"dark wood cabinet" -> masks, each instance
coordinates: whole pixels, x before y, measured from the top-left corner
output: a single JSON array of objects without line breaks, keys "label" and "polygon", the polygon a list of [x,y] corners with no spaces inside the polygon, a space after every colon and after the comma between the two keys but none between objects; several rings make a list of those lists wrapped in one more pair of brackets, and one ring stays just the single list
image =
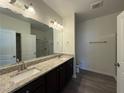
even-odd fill
[{"label": "dark wood cabinet", "polygon": [[65,64],[62,64],[62,65],[58,67],[46,74],[46,93],[58,93],[64,88],[65,84],[65,66],[66,68]]},{"label": "dark wood cabinet", "polygon": [[50,71],[44,75],[36,79],[25,86],[21,88],[14,92],[12,93],[60,93],[63,89],[65,86],[69,81],[72,77],[73,73],[73,58],[69,60],[56,68]]},{"label": "dark wood cabinet", "polygon": [[73,73],[73,58],[69,60],[67,60],[69,61],[65,63],[66,65],[66,84],[69,82],[72,77]]},{"label": "dark wood cabinet", "polygon": [[58,87],[59,85],[58,89],[58,93],[59,92],[64,88],[66,80],[65,75],[66,77],[66,68],[65,70],[66,65],[64,64],[63,64],[59,67],[58,68],[58,79],[59,77],[58,82]]},{"label": "dark wood cabinet", "polygon": [[33,81],[21,88],[14,92],[12,93],[45,93],[45,77],[43,76],[41,77],[40,77],[37,79]]},{"label": "dark wood cabinet", "polygon": [[73,73],[73,58],[69,60],[55,69],[51,71],[48,73],[47,72],[46,79],[46,90],[47,92],[45,93],[60,93],[68,82],[69,82],[72,77]]},{"label": "dark wood cabinet", "polygon": [[45,85],[38,88],[36,88],[36,90],[32,93],[46,93],[45,88],[45,86]]},{"label": "dark wood cabinet", "polygon": [[57,74],[57,69],[55,69],[47,73],[45,77],[46,77],[46,93],[57,93],[58,81],[58,74],[57,76],[58,72]]}]

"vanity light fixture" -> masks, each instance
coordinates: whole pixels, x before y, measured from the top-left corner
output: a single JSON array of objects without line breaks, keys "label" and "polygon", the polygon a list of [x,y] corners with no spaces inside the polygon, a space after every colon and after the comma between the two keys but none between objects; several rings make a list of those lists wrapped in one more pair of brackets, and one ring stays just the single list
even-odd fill
[{"label": "vanity light fixture", "polygon": [[64,27],[55,20],[51,20],[49,24],[49,27],[51,27],[56,30],[62,30],[63,28]]},{"label": "vanity light fixture", "polygon": [[27,8],[28,10],[29,6],[25,4],[24,6],[26,10]]},{"label": "vanity light fixture", "polygon": [[35,14],[35,11],[33,7],[31,5],[28,9],[28,11],[34,14]]},{"label": "vanity light fixture", "polygon": [[35,11],[32,5],[32,3],[29,4],[31,5],[25,5],[27,4],[24,5],[26,13],[27,12],[29,12],[35,14]]},{"label": "vanity light fixture", "polygon": [[13,4],[17,1],[15,0],[9,0],[11,1],[8,3]]},{"label": "vanity light fixture", "polygon": [[31,2],[28,6],[28,4],[24,4],[25,9],[30,9],[28,8],[32,7],[33,4]]}]

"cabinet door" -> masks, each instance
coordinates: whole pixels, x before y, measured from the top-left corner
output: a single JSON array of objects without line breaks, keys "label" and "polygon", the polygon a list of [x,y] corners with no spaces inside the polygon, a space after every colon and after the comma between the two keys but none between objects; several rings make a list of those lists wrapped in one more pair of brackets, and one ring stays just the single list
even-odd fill
[{"label": "cabinet door", "polygon": [[64,63],[63,65],[62,65],[58,68],[59,70],[59,75],[58,73],[59,77],[59,82],[58,80],[59,84],[59,91],[60,91],[64,88],[66,79],[65,77],[66,73],[65,75],[66,71],[65,67],[66,67]]},{"label": "cabinet door", "polygon": [[57,69],[55,69],[46,74],[46,93],[57,93],[58,81]]},{"label": "cabinet door", "polygon": [[42,86],[38,88],[32,93],[46,93],[45,90],[45,86]]},{"label": "cabinet door", "polygon": [[45,93],[45,78],[43,77],[41,77],[35,80],[23,87],[12,93]]},{"label": "cabinet door", "polygon": [[73,72],[73,58],[69,60],[69,67],[70,71],[69,69],[70,76],[70,80],[72,78]]},{"label": "cabinet door", "polygon": [[69,62],[66,62],[66,82],[67,84],[72,77],[73,73],[73,58],[67,61]]}]

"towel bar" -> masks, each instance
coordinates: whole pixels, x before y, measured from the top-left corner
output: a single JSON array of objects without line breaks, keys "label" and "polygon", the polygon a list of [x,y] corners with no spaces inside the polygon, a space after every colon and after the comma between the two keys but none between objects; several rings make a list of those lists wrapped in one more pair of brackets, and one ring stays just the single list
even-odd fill
[{"label": "towel bar", "polygon": [[90,44],[97,43],[107,43],[107,41],[97,41],[93,42],[89,42]]}]

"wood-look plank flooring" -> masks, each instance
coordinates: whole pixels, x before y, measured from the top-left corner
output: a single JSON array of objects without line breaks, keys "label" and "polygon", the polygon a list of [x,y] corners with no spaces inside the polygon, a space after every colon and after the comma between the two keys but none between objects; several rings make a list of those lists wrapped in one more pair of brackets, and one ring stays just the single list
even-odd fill
[{"label": "wood-look plank flooring", "polygon": [[65,88],[63,92],[61,93],[116,93],[116,80],[115,82],[114,78],[104,75],[103,75],[96,73],[83,70],[82,69],[79,75],[78,73],[77,79],[72,79],[69,83]]}]

